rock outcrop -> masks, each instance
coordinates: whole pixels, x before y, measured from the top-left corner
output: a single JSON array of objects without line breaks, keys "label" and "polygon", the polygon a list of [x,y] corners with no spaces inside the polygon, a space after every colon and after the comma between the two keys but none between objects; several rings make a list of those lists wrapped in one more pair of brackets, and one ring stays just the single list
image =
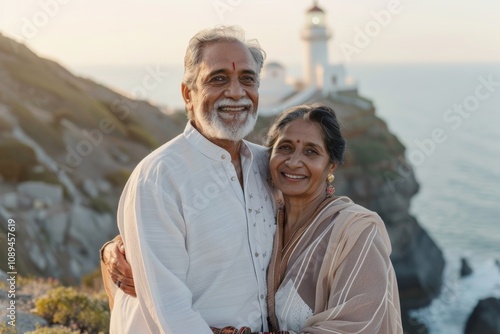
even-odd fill
[{"label": "rock outcrop", "polygon": [[[419,187],[411,167],[404,157],[405,148],[394,135],[390,133],[385,122],[378,118],[371,103],[367,105],[367,100],[354,93],[350,96],[330,97],[333,107],[340,116],[346,130],[345,134],[348,144],[348,162],[336,173],[340,181],[337,187],[338,193],[345,194],[358,203],[378,213],[385,222],[393,248],[391,258],[396,272],[403,314],[403,324],[413,324],[404,328],[407,333],[424,333],[425,325],[421,324],[415,325],[415,321],[409,318],[408,310],[428,305],[440,293],[445,262],[441,251],[427,233],[409,213],[411,199],[418,191]],[[365,103],[356,103],[357,99]]]},{"label": "rock outcrop", "polygon": [[500,299],[491,297],[486,299],[480,300],[474,309],[467,322],[465,330],[465,334],[500,334]]},{"label": "rock outcrop", "polygon": [[461,264],[460,273],[460,277],[465,277],[470,275],[474,272],[465,258],[461,258]]}]

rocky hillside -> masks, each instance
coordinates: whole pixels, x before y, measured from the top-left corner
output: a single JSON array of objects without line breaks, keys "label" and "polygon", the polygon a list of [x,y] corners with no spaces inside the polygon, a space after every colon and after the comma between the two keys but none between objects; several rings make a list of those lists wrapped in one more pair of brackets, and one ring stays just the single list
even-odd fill
[{"label": "rocky hillside", "polygon": [[[17,231],[17,266],[20,273],[56,277],[67,282],[73,282],[97,267],[99,246],[117,233],[114,214],[121,190],[134,166],[153,149],[181,132],[185,123],[185,116],[167,116],[145,101],[132,100],[90,80],[77,77],[53,61],[40,58],[24,46],[0,35],[0,198],[0,241],[5,245],[6,221],[10,218],[15,219]],[[444,261],[441,251],[409,212],[411,198],[419,190],[412,169],[403,157],[405,149],[396,137],[390,133],[384,121],[377,117],[372,102],[352,92],[328,97],[316,96],[314,100],[330,104],[340,116],[348,142],[348,152],[346,162],[335,175],[337,194],[347,195],[360,204],[378,212],[386,223],[393,245],[392,259],[397,273],[403,308],[407,309],[427,305],[440,291]],[[260,118],[251,139],[260,143],[269,125],[270,119]],[[6,271],[6,249],[2,246],[0,268]],[[408,331],[423,333],[422,327],[407,325]]]},{"label": "rocky hillside", "polygon": [[[98,262],[97,251],[104,241],[117,233],[114,215],[121,190],[133,168],[149,152],[182,131],[186,117],[177,119],[169,117],[147,102],[130,99],[90,80],[77,77],[56,63],[39,57],[24,46],[0,35],[0,174],[1,214],[0,237],[4,246],[8,218],[14,218],[16,222],[17,269],[22,273],[56,277],[68,282],[74,281],[95,268]],[[0,268],[6,269],[6,246],[0,249]]]}]

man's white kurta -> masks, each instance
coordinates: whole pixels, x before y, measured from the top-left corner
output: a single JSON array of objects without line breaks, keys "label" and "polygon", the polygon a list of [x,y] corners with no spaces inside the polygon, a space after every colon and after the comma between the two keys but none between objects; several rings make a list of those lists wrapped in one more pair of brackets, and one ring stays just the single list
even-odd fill
[{"label": "man's white kurta", "polygon": [[132,267],[138,298],[131,297],[118,290],[115,299],[111,322],[111,333],[212,333],[208,326],[250,326],[254,332],[267,328],[266,292],[266,271],[272,250],[275,221],[274,203],[268,183],[268,157],[264,148],[248,142],[243,143],[240,150],[244,181],[244,192],[241,187],[229,153],[206,139],[188,123],[184,132],[146,157],[133,172],[121,196],[118,211],[118,226],[124,241],[127,257]]}]

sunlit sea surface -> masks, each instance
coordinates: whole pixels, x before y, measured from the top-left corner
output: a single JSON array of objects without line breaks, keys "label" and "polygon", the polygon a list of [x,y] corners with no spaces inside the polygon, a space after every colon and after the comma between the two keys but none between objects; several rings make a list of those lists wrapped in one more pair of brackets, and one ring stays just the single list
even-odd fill
[{"label": "sunlit sea surface", "polygon": [[[379,116],[387,122],[391,131],[396,134],[407,148],[406,156],[412,163],[421,189],[412,201],[411,212],[443,251],[447,262],[443,292],[430,306],[414,314],[428,325],[432,334],[462,334],[467,318],[479,299],[494,296],[500,297],[500,265],[495,265],[495,260],[500,261],[500,64],[432,64],[426,65],[347,65],[348,72],[358,83],[360,93],[373,100]],[[165,66],[149,65],[132,67],[82,67],[74,69],[78,73],[139,97],[145,92],[143,81],[151,71],[157,73],[157,85],[147,92],[147,98],[161,105],[182,108],[179,86],[183,70],[178,66]],[[459,273],[461,256],[467,258],[474,272],[471,276],[461,279]],[[466,105],[461,113],[453,111],[454,105]],[[298,66],[289,70],[289,74],[300,74]],[[432,140],[434,132],[439,131],[438,141]],[[491,82],[490,86],[486,87],[482,81]]]}]

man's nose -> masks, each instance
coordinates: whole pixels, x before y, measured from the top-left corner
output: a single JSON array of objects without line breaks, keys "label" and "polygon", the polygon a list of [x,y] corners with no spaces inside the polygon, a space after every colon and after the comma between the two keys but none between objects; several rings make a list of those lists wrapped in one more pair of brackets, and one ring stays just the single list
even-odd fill
[{"label": "man's nose", "polygon": [[246,96],[246,92],[244,88],[241,83],[237,80],[231,80],[230,84],[229,85],[225,91],[225,97],[230,98],[236,100],[238,100],[245,96]]}]

